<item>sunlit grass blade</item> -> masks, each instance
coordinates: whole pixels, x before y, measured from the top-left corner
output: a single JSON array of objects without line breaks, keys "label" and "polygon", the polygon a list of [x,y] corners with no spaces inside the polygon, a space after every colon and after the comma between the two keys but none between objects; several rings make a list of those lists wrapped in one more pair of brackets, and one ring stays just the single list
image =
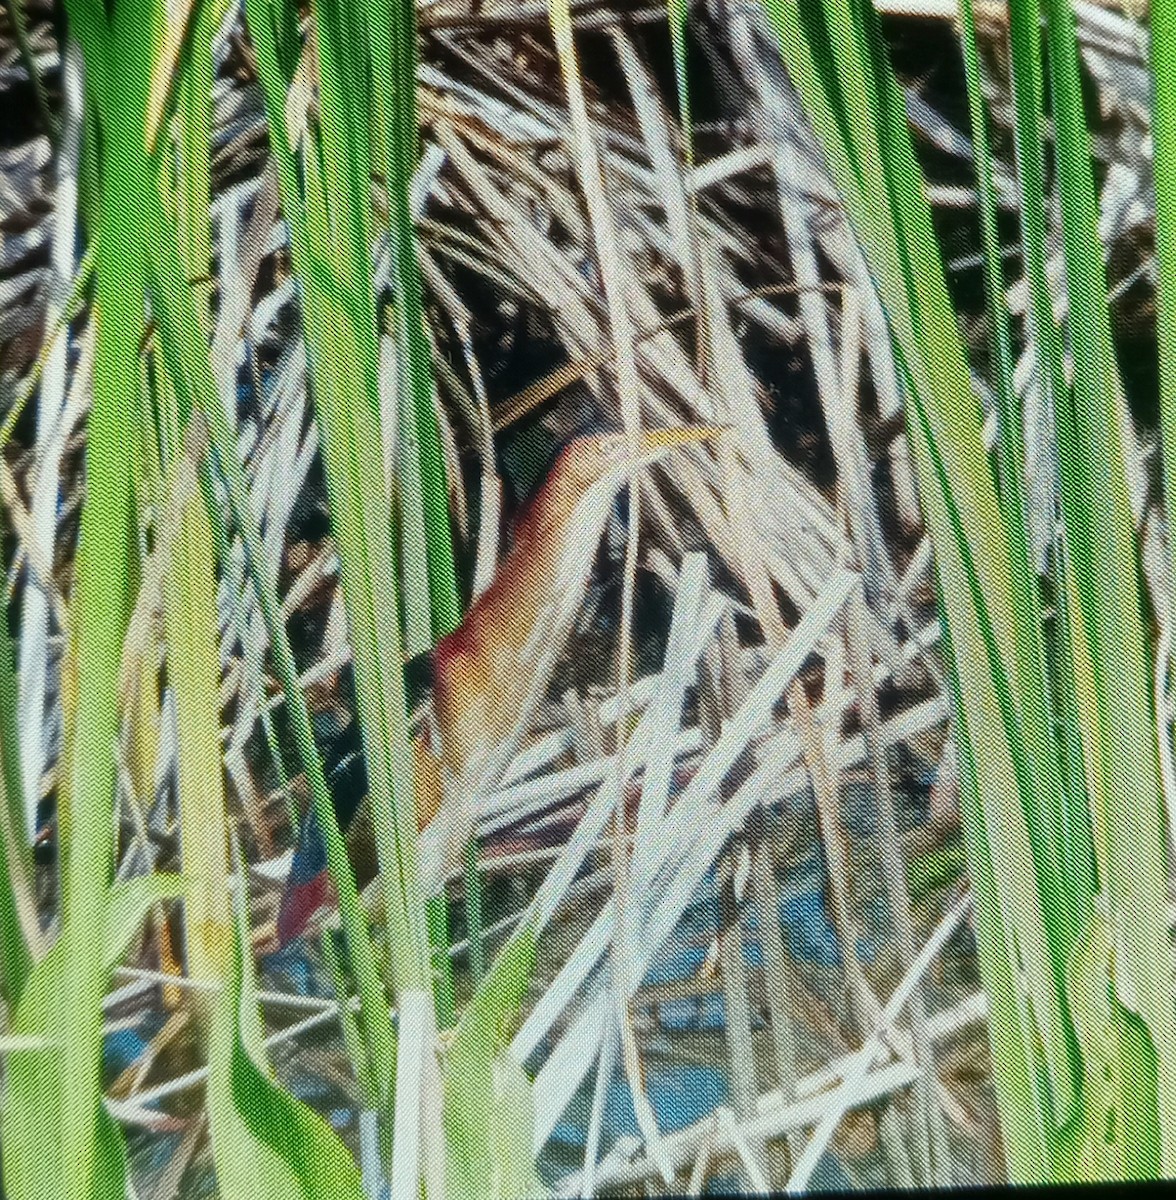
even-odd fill
[{"label": "sunlit grass blade", "polygon": [[534,1168],[532,1144],[533,1108],[529,1082],[521,1066],[510,1058],[507,1026],[515,1020],[528,988],[535,957],[535,937],[526,926],[501,949],[491,969],[462,1015],[446,1057],[444,1080],[444,1121],[446,1140],[446,1195],[474,1195],[501,1200],[525,1200],[545,1194]]},{"label": "sunlit grass blade", "polygon": [[[383,180],[387,211],[386,229],[391,255],[391,298],[387,318],[395,354],[397,472],[391,486],[398,519],[406,654],[413,658],[458,626],[461,614],[449,505],[449,487],[442,455],[430,346],[425,325],[422,279],[410,201],[413,174],[420,155],[416,95],[416,6],[391,0],[359,0],[340,8],[349,14],[354,37],[339,49],[354,65],[363,65],[353,47],[366,44],[368,111],[350,111],[351,122],[371,121],[370,157],[359,162],[375,180]],[[427,920],[431,945],[443,952],[436,984],[439,1022],[444,1026],[453,1020],[447,901],[444,894],[427,898]],[[464,882],[471,971],[476,981],[483,973],[482,887],[476,837],[466,846]],[[329,121],[329,100],[324,102],[324,121]]]},{"label": "sunlit grass blade", "polygon": [[[1118,1140],[1118,1173],[1133,1178],[1176,1173],[1176,1026],[1171,1008],[1169,941],[1162,913],[1167,884],[1160,777],[1151,698],[1151,652],[1140,605],[1139,570],[1123,433],[1124,410],[1112,338],[1103,251],[1098,232],[1098,210],[1071,6],[1050,1],[1045,7],[1050,78],[1073,365],[1073,388],[1055,404],[1061,500],[1070,584],[1071,642],[1077,666],[1090,677],[1088,687],[1079,691],[1081,725],[1085,739],[1095,851],[1109,920],[1109,976],[1115,980],[1112,1022],[1131,1084],[1120,1082],[1115,1106],[1123,1124]],[[1137,1100],[1156,1086],[1158,1107]],[[1136,1018],[1147,1026],[1142,1041]]]},{"label": "sunlit grass blade", "polygon": [[364,1196],[359,1169],[337,1134],[323,1118],[278,1085],[266,1058],[249,937],[248,909],[242,893],[222,951],[227,961],[222,986],[215,998],[211,1018],[209,1076],[214,1132],[218,1182],[225,1200],[315,1200],[326,1195],[346,1200],[360,1200]]},{"label": "sunlit grass blade", "polygon": [[1061,1112],[1072,1104],[1073,1068],[1065,1043],[1059,992],[1026,823],[1049,782],[1047,753],[1027,754],[1023,721],[1031,664],[1020,661],[1016,639],[1016,606],[1026,602],[1025,580],[1015,580],[995,487],[982,441],[980,405],[972,388],[900,96],[875,38],[866,30],[873,14],[828,3],[829,24],[821,14],[792,4],[768,3],[780,34],[785,60],[813,120],[864,247],[892,329],[898,363],[906,384],[908,420],[927,522],[931,532],[962,683],[960,692],[972,728],[983,731],[986,760],[980,787],[997,857],[1025,864],[1025,870],[999,877],[1004,921],[1014,927],[1024,957],[1034,1014]]},{"label": "sunlit grass blade", "polygon": [[[395,576],[391,562],[392,536],[378,431],[376,326],[369,268],[359,275],[331,276],[332,223],[330,189],[332,179],[346,192],[347,178],[342,149],[333,141],[321,150],[309,132],[295,151],[279,136],[273,142],[296,268],[303,280],[303,312],[333,520],[342,563],[341,577],[355,659],[357,691],[372,793],[372,806],[389,917],[393,924],[393,955],[398,981],[407,981],[426,969],[424,927],[416,880],[415,817],[402,677],[403,657]],[[247,4],[272,130],[284,130],[286,88],[298,59],[297,27],[277,5]],[[352,236],[340,250],[353,271],[359,269]]]},{"label": "sunlit grass blade", "polygon": [[[122,1200],[125,1170],[121,1136],[103,1110],[101,1100],[102,1000],[109,968],[92,948],[101,943],[111,904],[115,786],[116,682],[130,604],[133,432],[123,427],[128,401],[137,396],[139,347],[144,326],[145,269],[141,209],[133,193],[138,181],[150,176],[135,139],[136,114],[141,128],[143,93],[149,72],[142,36],[130,40],[99,4],[79,0],[67,9],[85,52],[93,107],[106,142],[99,162],[100,196],[94,197],[98,253],[94,379],[87,448],[87,487],[76,559],[74,605],[77,686],[66,816],[69,839],[59,941],[29,976],[16,1016],[17,1032],[42,1032],[58,1042],[49,1062],[43,1054],[9,1059],[3,1118],[5,1187],[16,1200],[43,1194],[46,1186],[59,1194]],[[111,76],[119,78],[119,103],[112,103]]]},{"label": "sunlit grass blade", "polygon": [[[246,960],[247,924],[232,918],[227,840],[228,826],[220,743],[220,657],[213,534],[205,495],[193,486],[178,513],[171,513],[158,495],[154,507],[175,521],[168,533],[169,557],[163,601],[169,682],[175,699],[178,738],[177,767],[181,854],[189,885],[184,906],[188,976],[214,989],[195,997],[196,1017],[209,1064],[207,1103],[212,1148],[219,1190],[225,1198],[312,1196],[313,1178],[303,1180],[308,1162],[333,1171],[332,1187],[342,1195],[360,1196],[355,1162],[323,1120],[278,1090],[241,1046],[244,1030],[254,1054],[261,1045],[261,1028],[251,984],[252,962]],[[165,198],[175,201],[177,239],[189,278],[203,278],[211,263],[209,164],[210,86],[212,81],[211,36],[218,13],[207,5],[198,14],[188,44],[177,103],[179,191]],[[194,442],[202,452],[208,441],[183,427],[167,354],[158,354],[155,422],[162,459],[160,476],[170,481]],[[273,1121],[283,1119],[284,1137],[272,1137]],[[203,432],[204,414],[189,416],[193,427]],[[205,463],[189,464],[192,474]]]},{"label": "sunlit grass blade", "polygon": [[[1154,142],[1154,160],[1157,278],[1156,292],[1157,310],[1156,328],[1157,334],[1163,464],[1166,496],[1176,492],[1176,99],[1169,82],[1176,77],[1176,4],[1171,0],[1153,0],[1151,7],[1150,38],[1153,87],[1152,106],[1152,131]],[[1176,541],[1172,541],[1171,577],[1176,581]],[[1169,594],[1176,595],[1175,586]]]},{"label": "sunlit grass blade", "polygon": [[[401,422],[397,440],[401,467],[397,496],[401,509],[401,545],[406,568],[414,555],[427,571],[431,641],[439,639],[459,624],[461,612],[449,508],[449,491],[436,412],[431,350],[425,328],[422,281],[410,202],[411,181],[420,156],[416,93],[416,6],[392,0],[356,0],[357,18],[367,31],[370,44],[372,167],[376,178],[385,178],[388,210],[387,228],[392,260],[390,321],[396,350],[396,382]],[[410,656],[425,648],[409,639],[407,649]]]},{"label": "sunlit grass blade", "polygon": [[[105,1110],[99,1086],[77,1096],[79,1081],[66,1074],[70,1039],[78,1038],[79,1014],[68,1007],[74,995],[69,991],[71,959],[84,959],[99,979],[106,981],[151,907],[182,894],[182,881],[174,876],[155,874],[126,881],[108,890],[102,922],[90,922],[88,943],[81,948],[64,933],[31,971],[13,1022],[12,1033],[33,1043],[29,1048],[15,1049],[8,1057],[0,1132],[4,1139],[3,1174],[5,1193],[17,1200],[44,1196],[46,1186],[63,1187],[73,1179],[86,1178],[89,1188],[85,1194],[101,1200],[125,1198],[126,1157],[122,1134]],[[69,1124],[74,1105],[85,1118],[77,1129]],[[72,1151],[83,1156],[71,1162],[64,1157]],[[99,1036],[101,1032],[101,1005],[98,999]]]},{"label": "sunlit grass blade", "polygon": [[[1169,1163],[1170,1090],[1175,1061],[1162,923],[1165,871],[1147,641],[1139,604],[1138,573],[1095,197],[1070,6],[1050,2],[1047,27],[1074,374],[1072,391],[1066,384],[1045,274],[1044,101],[1038,4],[1011,5],[1016,145],[1038,385],[1047,389],[1055,418],[1064,534],[1057,569],[1062,636],[1051,681],[1044,648],[1041,598],[1028,559],[1021,416],[1011,380],[1011,356],[995,227],[991,156],[984,117],[971,6],[963,4],[964,51],[981,195],[981,223],[1002,429],[998,488],[978,437],[978,412],[909,133],[905,103],[889,66],[871,5],[829,0],[818,9],[770,2],[789,67],[818,133],[872,268],[906,384],[908,420],[926,519],[936,551],[944,629],[956,670],[957,728],[964,751],[971,868],[998,908],[979,924],[985,977],[1004,1022],[990,1028],[1006,1124],[1019,1141],[1010,1147],[1010,1167],[1040,1178],[1147,1176]],[[1051,696],[1072,727],[1058,745]],[[1097,862],[1108,922],[1095,904],[1093,864]],[[1149,914],[1133,938],[1128,912]],[[1108,1005],[1097,999],[1113,978],[1116,994]],[[1106,1069],[1115,1077],[1105,1088],[1091,1076]]]},{"label": "sunlit grass blade", "polygon": [[[1025,492],[1025,465],[1022,408],[1013,382],[1014,360],[997,223],[997,203],[994,168],[983,92],[972,0],[960,0],[961,36],[977,182],[985,275],[985,295],[994,370],[995,389],[999,407],[998,444],[999,490],[1011,554],[1016,558],[1018,573],[1031,580],[1027,531],[1028,525]],[[1025,652],[1041,663],[1045,662],[1039,622],[1026,604],[1018,614],[1031,616],[1020,635],[1027,641]],[[1053,721],[1047,708],[1044,716],[1048,726]]]},{"label": "sunlit grass blade", "polygon": [[[984,765],[971,735],[956,673],[947,673],[954,700],[954,733],[959,759],[959,795],[970,882],[975,896],[972,911],[976,930],[977,962],[989,1005],[988,1019],[993,1062],[993,1084],[999,1106],[1006,1166],[1011,1182],[1050,1179],[1052,1172],[1051,1130],[1041,1074],[1029,1037],[1031,1018],[1025,1010],[1023,990],[1016,977],[1009,929],[1003,917],[996,875],[996,860],[986,833],[986,820],[979,778]],[[955,660],[950,623],[944,621],[942,636],[950,662]],[[945,608],[941,587],[936,583],[941,612]]]},{"label": "sunlit grass blade", "polygon": [[[1045,187],[1045,123],[1040,14],[1038,5],[1014,5],[1010,10],[1011,83],[1013,96],[1013,140],[1017,171],[1021,246],[1028,300],[1025,322],[1026,334],[1035,354],[1035,383],[1044,406],[1056,420],[1066,420],[1066,383],[1062,334],[1056,322],[1046,267],[1048,202]],[[1087,778],[1087,753],[1079,717],[1078,690],[1081,674],[1070,636],[1072,605],[1067,598],[1066,560],[1070,552],[1066,538],[1055,541],[1053,579],[1056,607],[1066,619],[1053,621],[1048,630],[1052,644],[1051,657],[1064,679],[1054,680],[1058,711],[1062,719],[1060,746],[1063,775],[1062,806],[1056,814],[1053,834],[1060,862],[1065,863],[1058,882],[1070,891],[1059,911],[1089,911],[1096,886]],[[1073,942],[1078,923],[1061,923],[1061,932]]]},{"label": "sunlit grass blade", "polygon": [[[1176,494],[1176,101],[1167,83],[1176,71],[1176,8],[1170,0],[1156,0],[1151,7],[1150,39],[1153,90],[1152,99],[1152,132],[1154,143],[1154,173],[1157,278],[1156,283],[1156,320],[1162,462],[1165,496]],[[1169,537],[1169,597],[1176,596],[1176,543]],[[1169,796],[1168,823],[1170,848],[1176,853],[1176,807]],[[1157,714],[1159,738],[1171,739],[1171,729],[1162,712]],[[1173,613],[1161,614],[1171,633]]]}]

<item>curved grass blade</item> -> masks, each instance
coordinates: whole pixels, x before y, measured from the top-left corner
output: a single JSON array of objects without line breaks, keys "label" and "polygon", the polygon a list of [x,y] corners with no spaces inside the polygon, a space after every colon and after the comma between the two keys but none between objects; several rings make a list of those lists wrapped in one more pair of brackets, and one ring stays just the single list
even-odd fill
[{"label": "curved grass blade", "polygon": [[221,1145],[217,1154],[218,1183],[226,1200],[316,1200],[327,1195],[342,1200],[363,1200],[361,1174],[349,1151],[325,1120],[278,1085],[265,1059],[264,1040],[251,959],[248,954],[248,920],[242,900],[235,921],[231,922],[228,969],[215,1002],[210,1033],[209,1088],[219,1107]]},{"label": "curved grass blade", "polygon": [[[395,1042],[375,950],[369,936],[345,845],[336,822],[309,716],[279,604],[268,579],[260,535],[234,438],[208,369],[208,342],[206,322],[172,246],[165,221],[159,220],[152,245],[156,247],[152,265],[157,283],[155,298],[159,311],[159,341],[169,360],[182,416],[198,411],[207,420],[219,469],[225,484],[233,520],[244,547],[246,565],[259,604],[293,727],[296,749],[306,776],[326,846],[328,868],[337,893],[348,952],[361,999],[360,1022],[369,1063],[356,1065],[360,1079],[370,1078],[377,1090],[371,1101],[377,1106],[393,1092],[395,1073]],[[279,20],[293,16],[293,10],[275,9],[269,40],[258,40],[263,81],[274,77],[268,71],[273,55],[279,51],[297,63],[297,26]],[[205,479],[205,496],[222,559],[227,562],[228,531],[210,479]]]},{"label": "curved grass blade", "polygon": [[444,1067],[443,1108],[446,1143],[446,1195],[485,1197],[489,1200],[525,1200],[545,1194],[535,1171],[532,1146],[533,1112],[530,1083],[521,1066],[510,1055],[506,1026],[515,1019],[527,992],[535,958],[536,938],[527,924],[502,949],[459,1021]]}]

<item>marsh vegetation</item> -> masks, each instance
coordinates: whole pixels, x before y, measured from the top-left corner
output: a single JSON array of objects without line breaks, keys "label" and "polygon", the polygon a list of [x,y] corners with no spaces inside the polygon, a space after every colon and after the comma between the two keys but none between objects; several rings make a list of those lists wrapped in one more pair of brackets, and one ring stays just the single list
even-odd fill
[{"label": "marsh vegetation", "polygon": [[[1176,1175],[1176,1025],[1171,935],[1176,776],[1171,753],[1168,495],[1176,463],[1176,5],[1083,0],[707,0],[644,6],[605,0],[311,0],[6,0],[0,11],[0,439],[7,621],[0,624],[0,1142],[4,1195],[110,1198],[632,1195],[1135,1178]],[[312,900],[289,925],[291,874]]]}]

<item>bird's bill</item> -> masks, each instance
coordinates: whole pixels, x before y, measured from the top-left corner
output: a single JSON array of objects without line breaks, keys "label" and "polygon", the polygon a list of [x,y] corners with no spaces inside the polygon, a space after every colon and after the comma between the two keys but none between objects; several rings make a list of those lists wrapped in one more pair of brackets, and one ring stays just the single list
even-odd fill
[{"label": "bird's bill", "polygon": [[641,430],[639,459],[644,462],[653,462],[675,449],[680,447],[714,439],[731,430],[731,425],[692,424],[690,425]]}]

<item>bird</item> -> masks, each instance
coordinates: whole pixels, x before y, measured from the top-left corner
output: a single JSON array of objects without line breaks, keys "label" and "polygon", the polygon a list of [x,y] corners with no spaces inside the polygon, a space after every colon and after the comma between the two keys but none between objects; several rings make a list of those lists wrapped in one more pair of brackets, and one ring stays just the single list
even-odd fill
[{"label": "bird", "polygon": [[[423,696],[412,745],[418,830],[425,831],[444,809],[452,827],[442,835],[447,854],[468,835],[472,820],[462,807],[479,783],[505,768],[536,704],[540,703],[575,616],[612,507],[631,475],[677,449],[722,435],[728,426],[697,424],[663,428],[583,434],[565,443],[540,487],[517,515],[511,544],[489,585],[473,600],[460,625],[424,654],[405,665],[408,697]],[[331,898],[323,840],[311,808],[300,829],[277,915],[277,944],[284,947],[305,930],[314,916]],[[336,818],[345,833],[367,792],[366,769],[354,722],[324,755]]]}]

